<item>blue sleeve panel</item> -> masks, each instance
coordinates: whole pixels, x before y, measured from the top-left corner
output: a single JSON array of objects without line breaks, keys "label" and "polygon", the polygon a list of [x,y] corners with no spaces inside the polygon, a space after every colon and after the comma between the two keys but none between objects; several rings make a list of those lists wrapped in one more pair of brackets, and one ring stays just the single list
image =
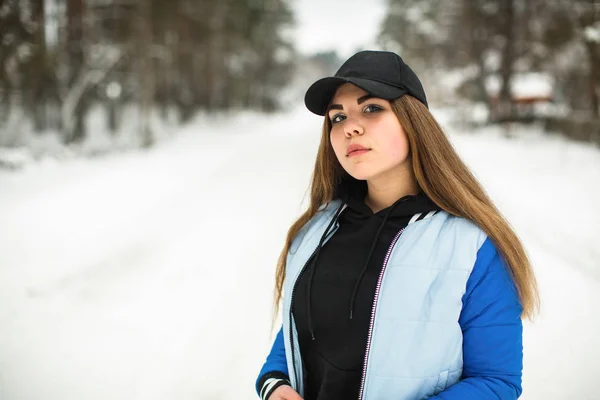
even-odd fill
[{"label": "blue sleeve panel", "polygon": [[516,289],[503,258],[499,254],[492,241],[488,237],[478,252],[476,262],[466,286],[466,291],[463,297],[463,307],[459,321],[463,334],[463,375],[460,381],[429,400],[506,400],[517,399],[522,393],[522,378],[523,358],[522,335],[523,329],[521,317],[522,309]]},{"label": "blue sleeve panel", "polygon": [[279,372],[289,377],[285,351],[283,332],[283,326],[279,331],[276,337],[271,350],[257,378],[255,385],[257,393],[259,393],[260,389],[258,385],[262,377],[266,374],[272,372]]}]

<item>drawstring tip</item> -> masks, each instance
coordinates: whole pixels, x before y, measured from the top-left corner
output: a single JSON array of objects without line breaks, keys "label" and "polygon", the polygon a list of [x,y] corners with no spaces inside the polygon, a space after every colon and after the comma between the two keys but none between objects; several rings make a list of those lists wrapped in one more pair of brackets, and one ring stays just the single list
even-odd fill
[{"label": "drawstring tip", "polygon": [[314,341],[315,339],[315,337],[314,333],[311,333],[311,340]]},{"label": "drawstring tip", "polygon": [[353,310],[350,310],[349,319],[353,319]]}]

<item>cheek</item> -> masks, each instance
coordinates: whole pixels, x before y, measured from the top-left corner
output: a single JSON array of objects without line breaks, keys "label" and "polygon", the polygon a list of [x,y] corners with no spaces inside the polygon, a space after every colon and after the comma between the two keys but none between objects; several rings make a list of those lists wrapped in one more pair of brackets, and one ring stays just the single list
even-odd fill
[{"label": "cheek", "polygon": [[339,161],[342,161],[343,157],[341,156],[345,156],[345,138],[343,134],[334,130],[330,131],[330,141],[336,155]]},{"label": "cheek", "polygon": [[405,158],[408,154],[408,143],[406,138],[401,136],[395,136],[390,139],[389,145],[390,153],[394,155],[395,158]]},{"label": "cheek", "polygon": [[397,133],[386,137],[384,148],[390,160],[396,162],[402,162],[408,157],[409,153],[409,145],[408,140],[405,134],[401,128],[397,126],[388,127],[393,131],[396,131]]}]

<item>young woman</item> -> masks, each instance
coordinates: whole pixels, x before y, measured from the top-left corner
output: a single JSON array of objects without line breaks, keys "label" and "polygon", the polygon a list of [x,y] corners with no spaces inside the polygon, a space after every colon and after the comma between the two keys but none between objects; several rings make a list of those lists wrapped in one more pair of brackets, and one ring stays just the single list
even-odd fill
[{"label": "young woman", "polygon": [[309,208],[291,227],[278,264],[276,276],[276,308],[283,298],[283,324],[257,380],[256,389],[262,400],[318,400],[517,399],[522,391],[522,317],[532,317],[538,305],[535,277],[521,242],[462,161],[431,114],[419,78],[398,55],[390,52],[362,51],[349,58],[334,76],[318,80],[306,91],[305,104],[311,112],[325,117],[322,137],[314,170]]}]

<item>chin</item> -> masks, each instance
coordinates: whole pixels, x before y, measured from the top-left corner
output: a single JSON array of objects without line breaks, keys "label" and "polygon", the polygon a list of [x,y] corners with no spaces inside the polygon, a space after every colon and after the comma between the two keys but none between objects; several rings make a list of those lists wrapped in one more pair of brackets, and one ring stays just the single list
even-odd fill
[{"label": "chin", "polygon": [[376,174],[371,171],[367,171],[359,169],[354,169],[350,170],[347,170],[348,174],[354,178],[354,179],[361,180],[368,180],[375,176]]}]

